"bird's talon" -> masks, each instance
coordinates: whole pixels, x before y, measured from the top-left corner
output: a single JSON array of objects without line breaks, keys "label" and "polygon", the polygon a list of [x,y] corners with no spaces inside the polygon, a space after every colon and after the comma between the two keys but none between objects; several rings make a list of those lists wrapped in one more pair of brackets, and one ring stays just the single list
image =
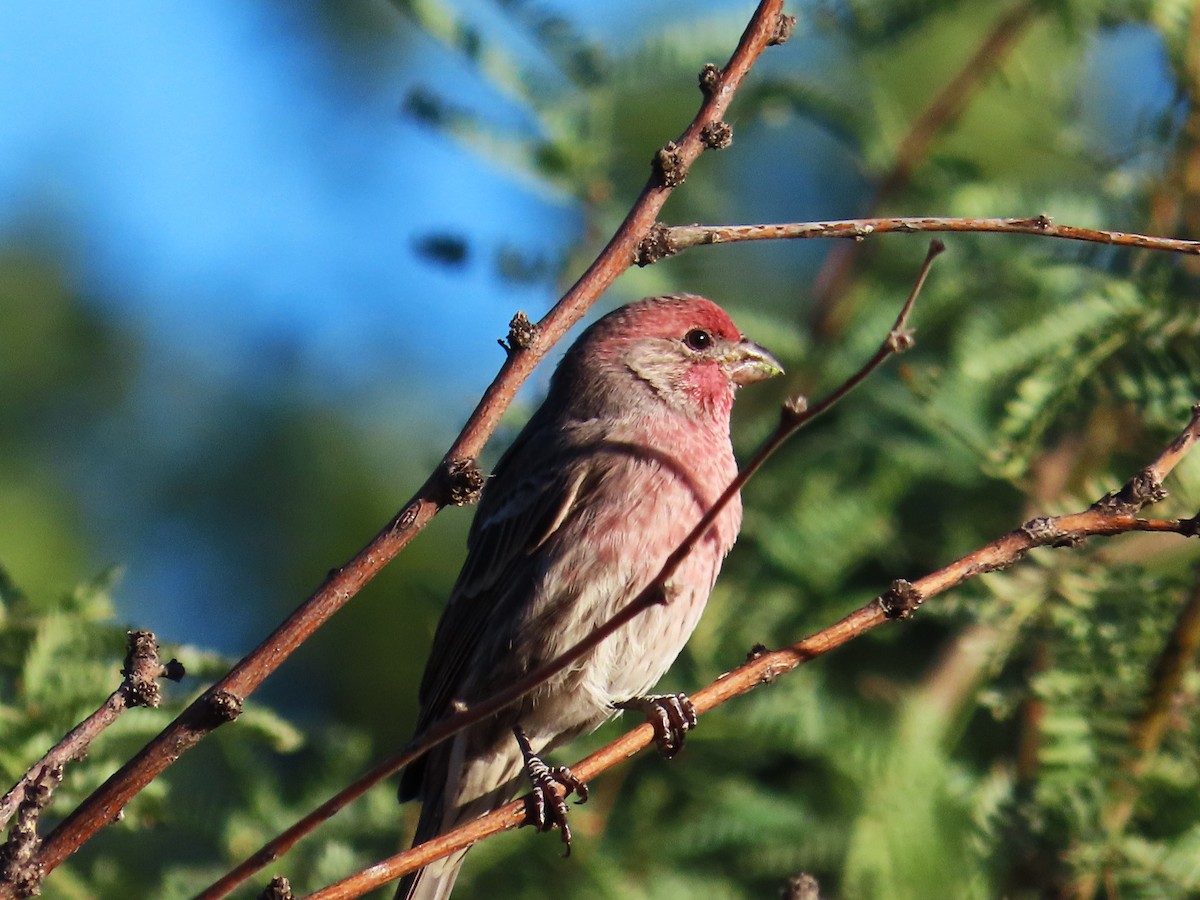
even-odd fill
[{"label": "bird's talon", "polygon": [[687,732],[695,728],[698,722],[698,715],[690,698],[685,693],[675,693],[634,698],[614,705],[621,709],[637,709],[644,713],[648,723],[653,727],[656,744],[661,755],[668,759],[674,758],[683,747]]},{"label": "bird's talon", "polygon": [[577,804],[588,800],[588,788],[586,782],[579,778],[566,766],[550,767],[534,753],[523,731],[518,727],[514,731],[525,759],[526,771],[532,784],[532,789],[526,800],[526,823],[533,825],[539,832],[545,832],[557,827],[565,847],[564,857],[570,856],[572,835],[568,820],[568,809],[566,798],[573,792],[578,796]]}]

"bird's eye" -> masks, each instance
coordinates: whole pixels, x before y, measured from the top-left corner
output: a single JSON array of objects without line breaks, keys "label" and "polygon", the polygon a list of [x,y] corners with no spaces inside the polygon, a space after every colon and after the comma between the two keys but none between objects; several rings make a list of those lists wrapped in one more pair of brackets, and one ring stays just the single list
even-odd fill
[{"label": "bird's eye", "polygon": [[711,334],[703,329],[697,328],[689,331],[684,337],[684,343],[693,350],[700,351],[707,349],[712,343],[713,339]]}]

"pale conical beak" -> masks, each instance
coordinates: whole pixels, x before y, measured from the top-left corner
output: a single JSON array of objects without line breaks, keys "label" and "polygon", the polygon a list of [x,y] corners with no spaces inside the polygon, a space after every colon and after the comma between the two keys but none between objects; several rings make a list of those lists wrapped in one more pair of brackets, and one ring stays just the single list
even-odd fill
[{"label": "pale conical beak", "polygon": [[744,339],[731,347],[726,359],[726,364],[730,379],[737,385],[746,385],[783,374],[784,370],[778,361],[764,348],[748,340]]}]

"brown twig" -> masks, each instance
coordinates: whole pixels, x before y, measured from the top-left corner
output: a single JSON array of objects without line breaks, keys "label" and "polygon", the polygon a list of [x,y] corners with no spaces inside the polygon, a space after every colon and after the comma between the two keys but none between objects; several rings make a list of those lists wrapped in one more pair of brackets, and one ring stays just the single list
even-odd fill
[{"label": "brown twig", "polygon": [[[1131,512],[1108,512],[1103,498],[1084,512],[1052,517],[1035,518],[986,545],[913,583],[898,579],[887,591],[836,623],[786,648],[755,654],[748,662],[690,696],[698,713],[704,713],[841,646],[891,619],[909,617],[921,603],[984,573],[1008,568],[1034,548],[1076,546],[1088,537],[1117,535],[1134,531],[1170,532],[1193,538],[1200,533],[1200,517],[1167,520],[1141,519]],[[521,798],[437,838],[375,864],[350,877],[306,896],[308,900],[347,900],[492,835],[521,826],[525,820],[526,802]],[[649,746],[655,739],[652,725],[643,723],[571,767],[576,776],[587,781]],[[1124,493],[1148,471],[1164,478],[1200,436],[1200,404],[1196,405],[1188,424],[1160,457],[1111,497]]]},{"label": "brown twig", "polygon": [[895,217],[872,218],[794,223],[708,226],[702,225],[669,226],[657,224],[647,238],[638,259],[640,264],[646,265],[696,246],[750,241],[842,238],[860,241],[870,236],[891,233],[926,233],[971,232],[1022,234],[1195,255],[1200,255],[1200,241],[1185,240],[1056,224],[1047,215],[1024,218]]},{"label": "brown twig", "polygon": [[49,751],[31,767],[0,801],[0,828],[4,827],[23,801],[26,793],[43,772],[63,769],[67,764],[84,756],[94,740],[128,708],[138,706],[158,707],[159,698],[158,678],[165,677],[178,682],[184,675],[183,666],[175,659],[164,665],[159,662],[157,642],[153,633],[146,631],[129,631],[127,638],[127,653],[122,670],[123,682],[100,707],[72,729]]},{"label": "brown twig", "polygon": [[63,775],[62,767],[45,767],[41,768],[30,778],[17,809],[16,818],[8,838],[0,849],[0,882],[11,889],[19,897],[30,897],[38,895],[45,872],[35,859],[41,840],[36,832],[40,815],[49,803],[54,791],[61,782]]},{"label": "brown twig", "polygon": [[635,248],[653,224],[671,191],[706,147],[704,130],[721,120],[740,84],[766,46],[780,41],[782,0],[761,0],[726,67],[713,80],[694,119],[679,138],[667,144],[656,158],[655,171],[607,246],[566,294],[522,340],[514,342],[503,366],[444,458],[442,465],[393,519],[349,563],[335,570],[279,627],[90,796],[47,837],[38,858],[47,873],[60,864],[114,816],[135,794],[225,720],[279,665],[401,551],[446,503],[469,498],[470,491],[453,493],[455,471],[473,473],[472,461],[492,434],[519,387],[550,348],[580,318],[619,274],[633,263]]},{"label": "brown twig", "polygon": [[894,324],[878,350],[861,368],[820,402],[810,408],[802,397],[793,398],[782,406],[779,425],[665,561],[658,575],[629,603],[574,646],[496,694],[435,724],[427,733],[396,756],[382,762],[270,842],[199,895],[195,900],[217,900],[255,871],[279,857],[311,830],[384,778],[411,762],[451,735],[498,712],[578,660],[633,619],[659,603],[667,602],[663,588],[725,507],[777,448],[800,428],[831,407],[865,379],[889,357],[912,346],[906,323],[934,258],[944,250],[943,244],[934,240]]},{"label": "brown twig", "polygon": [[[985,82],[987,76],[999,69],[1007,55],[1016,45],[1037,12],[1037,6],[1027,0],[1020,0],[996,21],[974,52],[913,123],[897,147],[891,169],[882,177],[871,200],[864,210],[864,215],[873,216],[908,186],[914,172],[926,158],[934,138],[958,118],[974,94]],[[857,246],[837,247],[828,255],[814,279],[812,292],[815,299],[815,331],[828,337],[837,302],[846,290],[859,255]]]}]

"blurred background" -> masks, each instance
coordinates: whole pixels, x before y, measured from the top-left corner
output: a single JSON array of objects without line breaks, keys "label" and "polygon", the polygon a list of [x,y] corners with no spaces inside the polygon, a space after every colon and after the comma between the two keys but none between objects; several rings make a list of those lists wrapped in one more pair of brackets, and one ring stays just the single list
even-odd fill
[{"label": "blurred background", "polygon": [[[496,343],[516,310],[540,317],[604,244],[648,176],[651,154],[692,119],[701,64],[726,61],[754,6],[745,2],[571,4],[563,0],[260,1],[175,7],[73,2],[3,5],[0,17],[0,526],[10,781],[113,685],[124,627],[151,628],[191,668],[176,705],[243,653],[382,526],[432,469],[504,358]],[[771,897],[799,870],[817,873],[831,896],[1038,896],[1114,885],[1200,891],[1200,817],[1194,787],[1195,672],[1173,686],[1173,728],[1127,821],[1113,827],[1113,780],[1131,764],[1129,735],[1192,585],[1195,552],[1163,538],[1046,557],[977,585],[705,720],[677,763],[644,758],[602,780],[597,799],[579,812],[575,855],[561,862],[555,840],[508,835],[472,853],[462,896]],[[693,689],[740,662],[751,645],[791,642],[863,603],[898,577],[915,578],[1033,515],[1084,506],[1154,456],[1200,392],[1194,268],[1174,258],[1030,238],[954,235],[916,314],[918,348],[784,451],[747,494],[747,526],[711,608],[668,686]],[[828,2],[790,5],[799,22],[792,41],[765,54],[732,107],[733,147],[703,157],[663,213],[670,223],[780,222],[890,214],[1051,216],[1061,223],[1194,237],[1200,23],[1191,4],[1166,2]],[[408,736],[431,630],[460,562],[471,510],[450,510],[268,682],[239,726],[207,742],[47,885],[47,896],[186,896]],[[828,390],[874,350],[924,255],[925,239],[895,235],[852,246],[818,241],[705,248],[623,276],[601,307],[672,289],[708,294],[786,362],[790,380],[744,393],[734,436],[742,454],[770,429],[785,392]],[[402,815],[388,786],[280,867],[308,891],[401,844]],[[166,710],[122,725],[64,789],[61,811],[161,726]],[[489,466],[543,392],[549,365],[527,386],[484,458]],[[1198,467],[1186,466],[1173,495],[1195,512]],[[151,847],[159,862],[134,874],[124,863]]]}]

